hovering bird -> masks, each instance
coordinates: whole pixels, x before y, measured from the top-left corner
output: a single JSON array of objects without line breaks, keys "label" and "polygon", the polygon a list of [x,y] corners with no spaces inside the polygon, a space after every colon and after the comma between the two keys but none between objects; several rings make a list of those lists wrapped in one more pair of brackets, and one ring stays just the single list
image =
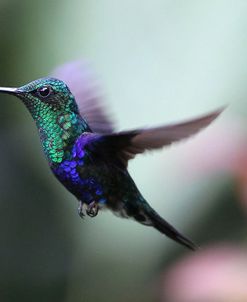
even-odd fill
[{"label": "hovering bird", "polygon": [[197,248],[195,244],[180,233],[157,213],[148,203],[141,194],[127,170],[128,161],[137,155],[149,150],[162,148],[196,133],[208,125],[221,113],[223,109],[218,110],[198,118],[183,122],[151,128],[137,129],[119,132],[115,132],[113,124],[104,110],[104,106],[95,86],[95,81],[92,80],[92,75],[84,65],[79,62],[66,64],[54,71],[54,77],[49,77],[38,79],[18,88],[8,88],[0,87],[0,92],[13,95],[21,99],[31,114],[37,126],[42,146],[50,167],[56,177],[79,201],[78,213],[82,217],[86,214],[92,217],[96,216],[99,209],[108,208],[120,217],[131,218],[147,226],[152,226],[162,233],[181,244],[193,250]]}]

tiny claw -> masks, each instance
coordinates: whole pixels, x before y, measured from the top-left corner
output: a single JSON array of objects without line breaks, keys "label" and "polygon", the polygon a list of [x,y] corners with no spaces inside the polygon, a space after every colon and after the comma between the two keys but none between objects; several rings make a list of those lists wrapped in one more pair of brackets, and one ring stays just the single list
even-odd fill
[{"label": "tiny claw", "polygon": [[97,203],[94,201],[90,203],[87,207],[86,212],[88,216],[93,217],[97,216],[99,208]]},{"label": "tiny claw", "polygon": [[80,200],[79,202],[78,211],[79,216],[83,219],[85,216],[85,214],[83,212],[83,204]]}]

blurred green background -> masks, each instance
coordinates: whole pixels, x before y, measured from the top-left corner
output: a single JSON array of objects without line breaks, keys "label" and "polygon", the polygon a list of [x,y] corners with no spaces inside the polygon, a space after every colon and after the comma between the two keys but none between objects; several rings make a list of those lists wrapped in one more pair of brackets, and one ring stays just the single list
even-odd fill
[{"label": "blurred green background", "polygon": [[[223,126],[235,116],[244,120],[247,113],[247,88],[246,83],[247,67],[247,38],[247,1],[191,1],[157,0],[153,1],[75,0],[32,1],[0,0],[0,81],[2,86],[18,86],[37,78],[48,75],[53,68],[68,61],[84,58],[90,61],[97,72],[107,100],[115,114],[119,129],[125,129],[158,124],[189,118],[228,104],[228,109],[211,127],[211,134],[216,123]],[[87,218],[83,222],[77,214],[77,201],[57,181],[51,173],[43,155],[35,126],[28,112],[18,100],[9,96],[1,96],[0,125],[0,165],[0,302],[22,301],[51,302],[108,301],[159,301],[160,274],[164,272],[181,258],[191,253],[152,229],[127,220],[122,220],[107,212],[101,213],[94,219]],[[129,164],[130,172],[145,197],[163,217],[203,246],[225,242],[238,246],[246,241],[246,216],[241,205],[236,175],[228,171],[212,172],[190,179],[192,160],[188,164],[183,144],[171,148],[139,157]],[[198,157],[203,158],[215,145],[209,143]],[[191,141],[187,141],[186,152],[196,152]],[[229,136],[233,135],[229,126]]]}]

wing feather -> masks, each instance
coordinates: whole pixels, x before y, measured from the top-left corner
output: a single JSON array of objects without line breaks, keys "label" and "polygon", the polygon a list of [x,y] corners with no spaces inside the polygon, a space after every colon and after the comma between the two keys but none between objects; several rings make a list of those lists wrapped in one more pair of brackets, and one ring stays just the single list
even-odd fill
[{"label": "wing feather", "polygon": [[104,136],[105,146],[108,143],[112,150],[114,150],[125,166],[127,166],[128,160],[133,159],[137,154],[142,153],[149,150],[158,149],[171,144],[187,138],[197,133],[201,130],[206,127],[218,117],[225,108],[220,109],[215,111],[201,117],[189,120],[184,122],[161,126],[159,127],[127,131],[116,133],[109,135]]}]

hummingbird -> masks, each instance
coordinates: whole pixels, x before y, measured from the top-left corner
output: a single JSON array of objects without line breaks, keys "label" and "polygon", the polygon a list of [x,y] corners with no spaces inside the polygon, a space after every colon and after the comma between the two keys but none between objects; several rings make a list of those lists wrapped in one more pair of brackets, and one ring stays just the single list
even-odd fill
[{"label": "hummingbird", "polygon": [[85,65],[78,62],[73,62],[64,65],[56,70],[52,76],[38,79],[18,88],[0,87],[0,92],[15,96],[22,101],[30,113],[37,127],[41,143],[50,168],[55,176],[78,200],[78,213],[83,218],[86,214],[91,217],[95,217],[100,209],[108,209],[117,215],[124,218],[131,218],[144,225],[153,227],[165,235],[179,243],[193,250],[198,246],[183,235],[157,213],[144,198],[128,172],[128,162],[137,155],[153,149],[159,149],[191,136],[207,126],[220,115],[223,108],[202,116],[178,123],[147,128],[142,128],[124,131],[116,131],[99,95],[96,91],[94,83],[90,78],[91,74],[86,70]]}]

